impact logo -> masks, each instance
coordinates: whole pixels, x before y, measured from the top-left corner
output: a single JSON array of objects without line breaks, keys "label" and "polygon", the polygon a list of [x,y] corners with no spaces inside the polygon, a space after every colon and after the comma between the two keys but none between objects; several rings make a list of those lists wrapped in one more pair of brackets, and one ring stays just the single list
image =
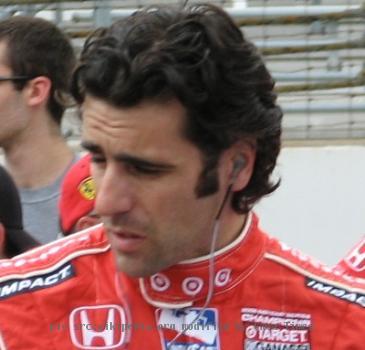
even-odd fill
[{"label": "impact logo", "polygon": [[311,325],[311,319],[310,315],[301,313],[292,313],[280,312],[251,308],[243,308],[241,311],[241,319],[243,323],[244,339],[243,350],[310,350],[309,329]]},{"label": "impact logo", "polygon": [[36,275],[30,277],[17,279],[12,279],[4,282],[0,284],[0,300],[9,297],[16,295],[34,291],[55,286],[75,276],[74,267],[69,263],[68,263],[50,272],[44,274]]},{"label": "impact logo", "polygon": [[356,304],[364,308],[365,308],[365,294],[353,291],[333,285],[334,284],[325,283],[318,281],[314,279],[306,278],[306,286],[318,292],[330,295],[339,299]]},{"label": "impact logo", "polygon": [[[163,349],[168,350],[220,350],[219,342],[218,319],[217,310],[212,308],[206,309],[202,312],[201,307],[182,310],[160,309],[156,311],[157,324],[162,342]],[[184,333],[177,337],[182,331]]]}]

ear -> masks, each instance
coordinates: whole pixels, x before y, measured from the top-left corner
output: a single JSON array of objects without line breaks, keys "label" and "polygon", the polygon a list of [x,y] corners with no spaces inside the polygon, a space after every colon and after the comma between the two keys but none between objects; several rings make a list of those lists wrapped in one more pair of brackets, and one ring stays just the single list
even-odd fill
[{"label": "ear", "polygon": [[5,229],[4,225],[0,222],[0,258],[2,259],[7,257],[4,255],[5,247]]},{"label": "ear", "polygon": [[[234,178],[234,182],[232,186],[232,191],[239,191],[245,188],[249,182],[252,176],[255,164],[256,156],[256,143],[252,141],[243,142],[243,141],[235,145],[230,156],[229,166],[230,172],[230,179]],[[237,164],[240,167],[237,170]]]},{"label": "ear", "polygon": [[24,90],[26,97],[28,106],[33,107],[41,105],[46,104],[49,98],[50,93],[51,89],[51,82],[49,78],[44,76],[39,76],[30,80],[26,86]]},{"label": "ear", "polygon": [[80,218],[75,225],[75,232],[77,232],[88,228],[98,224],[100,223],[100,218],[93,216],[84,216]]}]

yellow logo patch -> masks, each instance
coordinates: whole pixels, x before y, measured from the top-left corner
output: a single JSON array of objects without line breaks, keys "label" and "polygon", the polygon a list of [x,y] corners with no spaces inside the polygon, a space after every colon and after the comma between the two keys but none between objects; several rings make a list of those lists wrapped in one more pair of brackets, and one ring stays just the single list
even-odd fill
[{"label": "yellow logo patch", "polygon": [[81,182],[78,189],[82,197],[87,200],[94,200],[96,196],[95,184],[92,178],[90,177]]}]

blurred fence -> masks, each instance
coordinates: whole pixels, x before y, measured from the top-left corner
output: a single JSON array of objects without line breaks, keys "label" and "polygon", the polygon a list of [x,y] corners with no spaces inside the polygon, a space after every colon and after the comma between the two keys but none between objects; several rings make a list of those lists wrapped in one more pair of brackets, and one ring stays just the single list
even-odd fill
[{"label": "blurred fence", "polygon": [[[284,139],[365,139],[365,4],[360,0],[314,0],[310,1],[290,0],[255,0],[216,0],[211,2],[224,7],[261,51],[277,83],[276,88],[279,94],[279,100],[285,112],[284,123]],[[37,0],[0,0],[0,17],[4,18],[12,15],[23,14],[40,16],[54,21],[70,35],[77,50],[81,47],[83,40],[94,28],[107,25],[116,19],[128,15],[141,5],[181,3],[186,1],[123,0],[73,1]],[[79,123],[73,118],[73,114],[70,110],[64,126],[65,133],[69,136],[77,137],[79,130]]]}]

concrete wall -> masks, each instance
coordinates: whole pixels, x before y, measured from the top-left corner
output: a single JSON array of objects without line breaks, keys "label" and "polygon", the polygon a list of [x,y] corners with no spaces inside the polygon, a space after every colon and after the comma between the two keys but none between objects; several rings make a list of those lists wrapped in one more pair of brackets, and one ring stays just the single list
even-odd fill
[{"label": "concrete wall", "polygon": [[261,216],[261,226],[274,236],[278,237],[290,245],[322,260],[328,264],[335,264],[365,233],[365,146],[329,146],[325,147],[286,147],[282,151],[276,173],[282,180],[280,188],[272,195],[262,200],[256,208],[256,212]]}]

